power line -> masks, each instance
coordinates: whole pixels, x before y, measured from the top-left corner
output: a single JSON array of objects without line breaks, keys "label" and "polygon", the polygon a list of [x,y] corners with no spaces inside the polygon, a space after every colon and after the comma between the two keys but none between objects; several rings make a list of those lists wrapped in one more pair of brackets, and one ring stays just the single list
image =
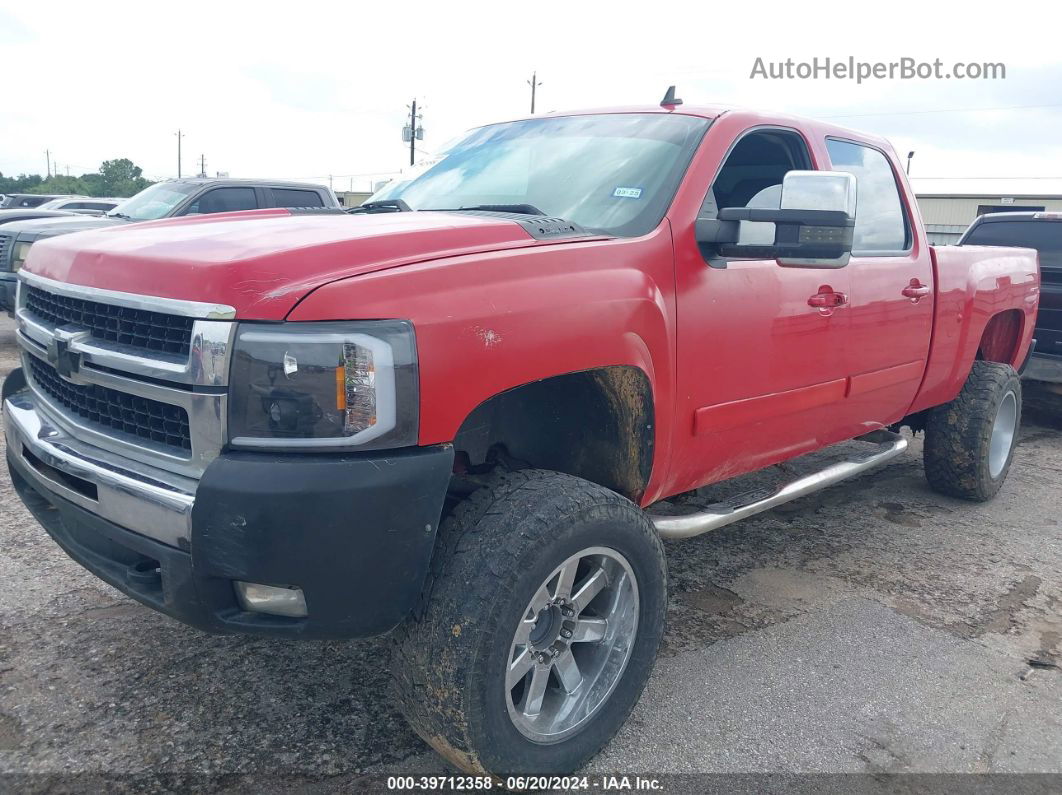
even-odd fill
[{"label": "power line", "polygon": [[1042,105],[1004,106],[995,107],[965,108],[921,110],[903,111],[879,112],[825,116],[819,117],[827,119],[853,118],[932,114],[949,113],[968,113],[1033,109],[1055,108],[1062,107],[1062,104],[1046,104]]}]

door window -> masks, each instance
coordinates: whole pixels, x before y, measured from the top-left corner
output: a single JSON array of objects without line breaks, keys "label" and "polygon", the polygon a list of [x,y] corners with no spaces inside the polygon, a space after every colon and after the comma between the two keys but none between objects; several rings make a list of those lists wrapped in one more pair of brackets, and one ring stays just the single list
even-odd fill
[{"label": "door window", "polygon": [[[716,218],[721,208],[753,208],[776,209],[780,207],[782,184],[787,171],[811,169],[811,158],[803,138],[793,130],[763,129],[747,133],[731,150],[704,200],[699,218]],[[739,245],[768,244],[774,243],[775,225],[771,223],[741,221],[739,229]]]},{"label": "door window", "polygon": [[311,207],[323,207],[324,203],[319,193],[315,191],[294,189],[273,188],[272,191],[276,207],[294,208]]},{"label": "door window", "polygon": [[207,192],[194,201],[184,213],[188,214],[206,214],[254,209],[258,207],[254,189],[249,187],[224,187],[213,189]]},{"label": "door window", "polygon": [[853,254],[906,252],[910,246],[910,227],[905,214],[896,179],[888,159],[881,151],[867,146],[841,140],[827,139],[827,146],[832,168],[855,175],[857,180],[856,222],[853,240]]}]

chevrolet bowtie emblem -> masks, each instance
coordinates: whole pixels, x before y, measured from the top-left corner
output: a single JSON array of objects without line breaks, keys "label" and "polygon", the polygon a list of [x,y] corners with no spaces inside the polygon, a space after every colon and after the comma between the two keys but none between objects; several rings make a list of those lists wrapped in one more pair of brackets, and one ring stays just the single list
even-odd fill
[{"label": "chevrolet bowtie emblem", "polygon": [[91,332],[68,326],[54,329],[52,338],[47,347],[47,360],[53,365],[61,377],[68,378],[73,374],[78,372],[80,365],[80,353],[71,349],[72,344],[88,338]]}]

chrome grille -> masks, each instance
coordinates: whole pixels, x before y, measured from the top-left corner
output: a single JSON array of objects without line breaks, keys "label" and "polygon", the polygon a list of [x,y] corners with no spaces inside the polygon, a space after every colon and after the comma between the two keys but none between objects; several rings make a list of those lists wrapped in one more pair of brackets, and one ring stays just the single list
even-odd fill
[{"label": "chrome grille", "polygon": [[0,270],[8,271],[11,267],[11,260],[14,243],[14,235],[8,234],[0,233]]},{"label": "chrome grille", "polygon": [[32,380],[51,400],[81,418],[95,424],[160,444],[188,451],[192,448],[188,413],[181,407],[146,398],[93,384],[76,384],[62,379],[55,368],[32,355],[28,360]]},{"label": "chrome grille", "polygon": [[102,303],[51,293],[30,285],[25,285],[24,307],[33,315],[55,326],[74,325],[89,331],[94,339],[126,345],[146,350],[181,355],[188,355],[194,318]]},{"label": "chrome grille", "polygon": [[19,273],[19,294],[15,311],[26,376],[53,423],[78,440],[126,458],[185,477],[198,478],[220,452],[226,438],[228,369],[236,310],[227,305],[143,295],[61,282],[24,270]]}]

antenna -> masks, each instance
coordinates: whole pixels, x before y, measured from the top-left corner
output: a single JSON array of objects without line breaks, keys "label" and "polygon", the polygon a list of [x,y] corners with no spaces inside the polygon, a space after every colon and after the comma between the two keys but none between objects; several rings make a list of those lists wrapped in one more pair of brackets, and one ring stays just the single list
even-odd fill
[{"label": "antenna", "polygon": [[675,97],[676,86],[672,85],[669,86],[663,99],[659,104],[663,107],[675,106],[683,104],[682,100]]}]

